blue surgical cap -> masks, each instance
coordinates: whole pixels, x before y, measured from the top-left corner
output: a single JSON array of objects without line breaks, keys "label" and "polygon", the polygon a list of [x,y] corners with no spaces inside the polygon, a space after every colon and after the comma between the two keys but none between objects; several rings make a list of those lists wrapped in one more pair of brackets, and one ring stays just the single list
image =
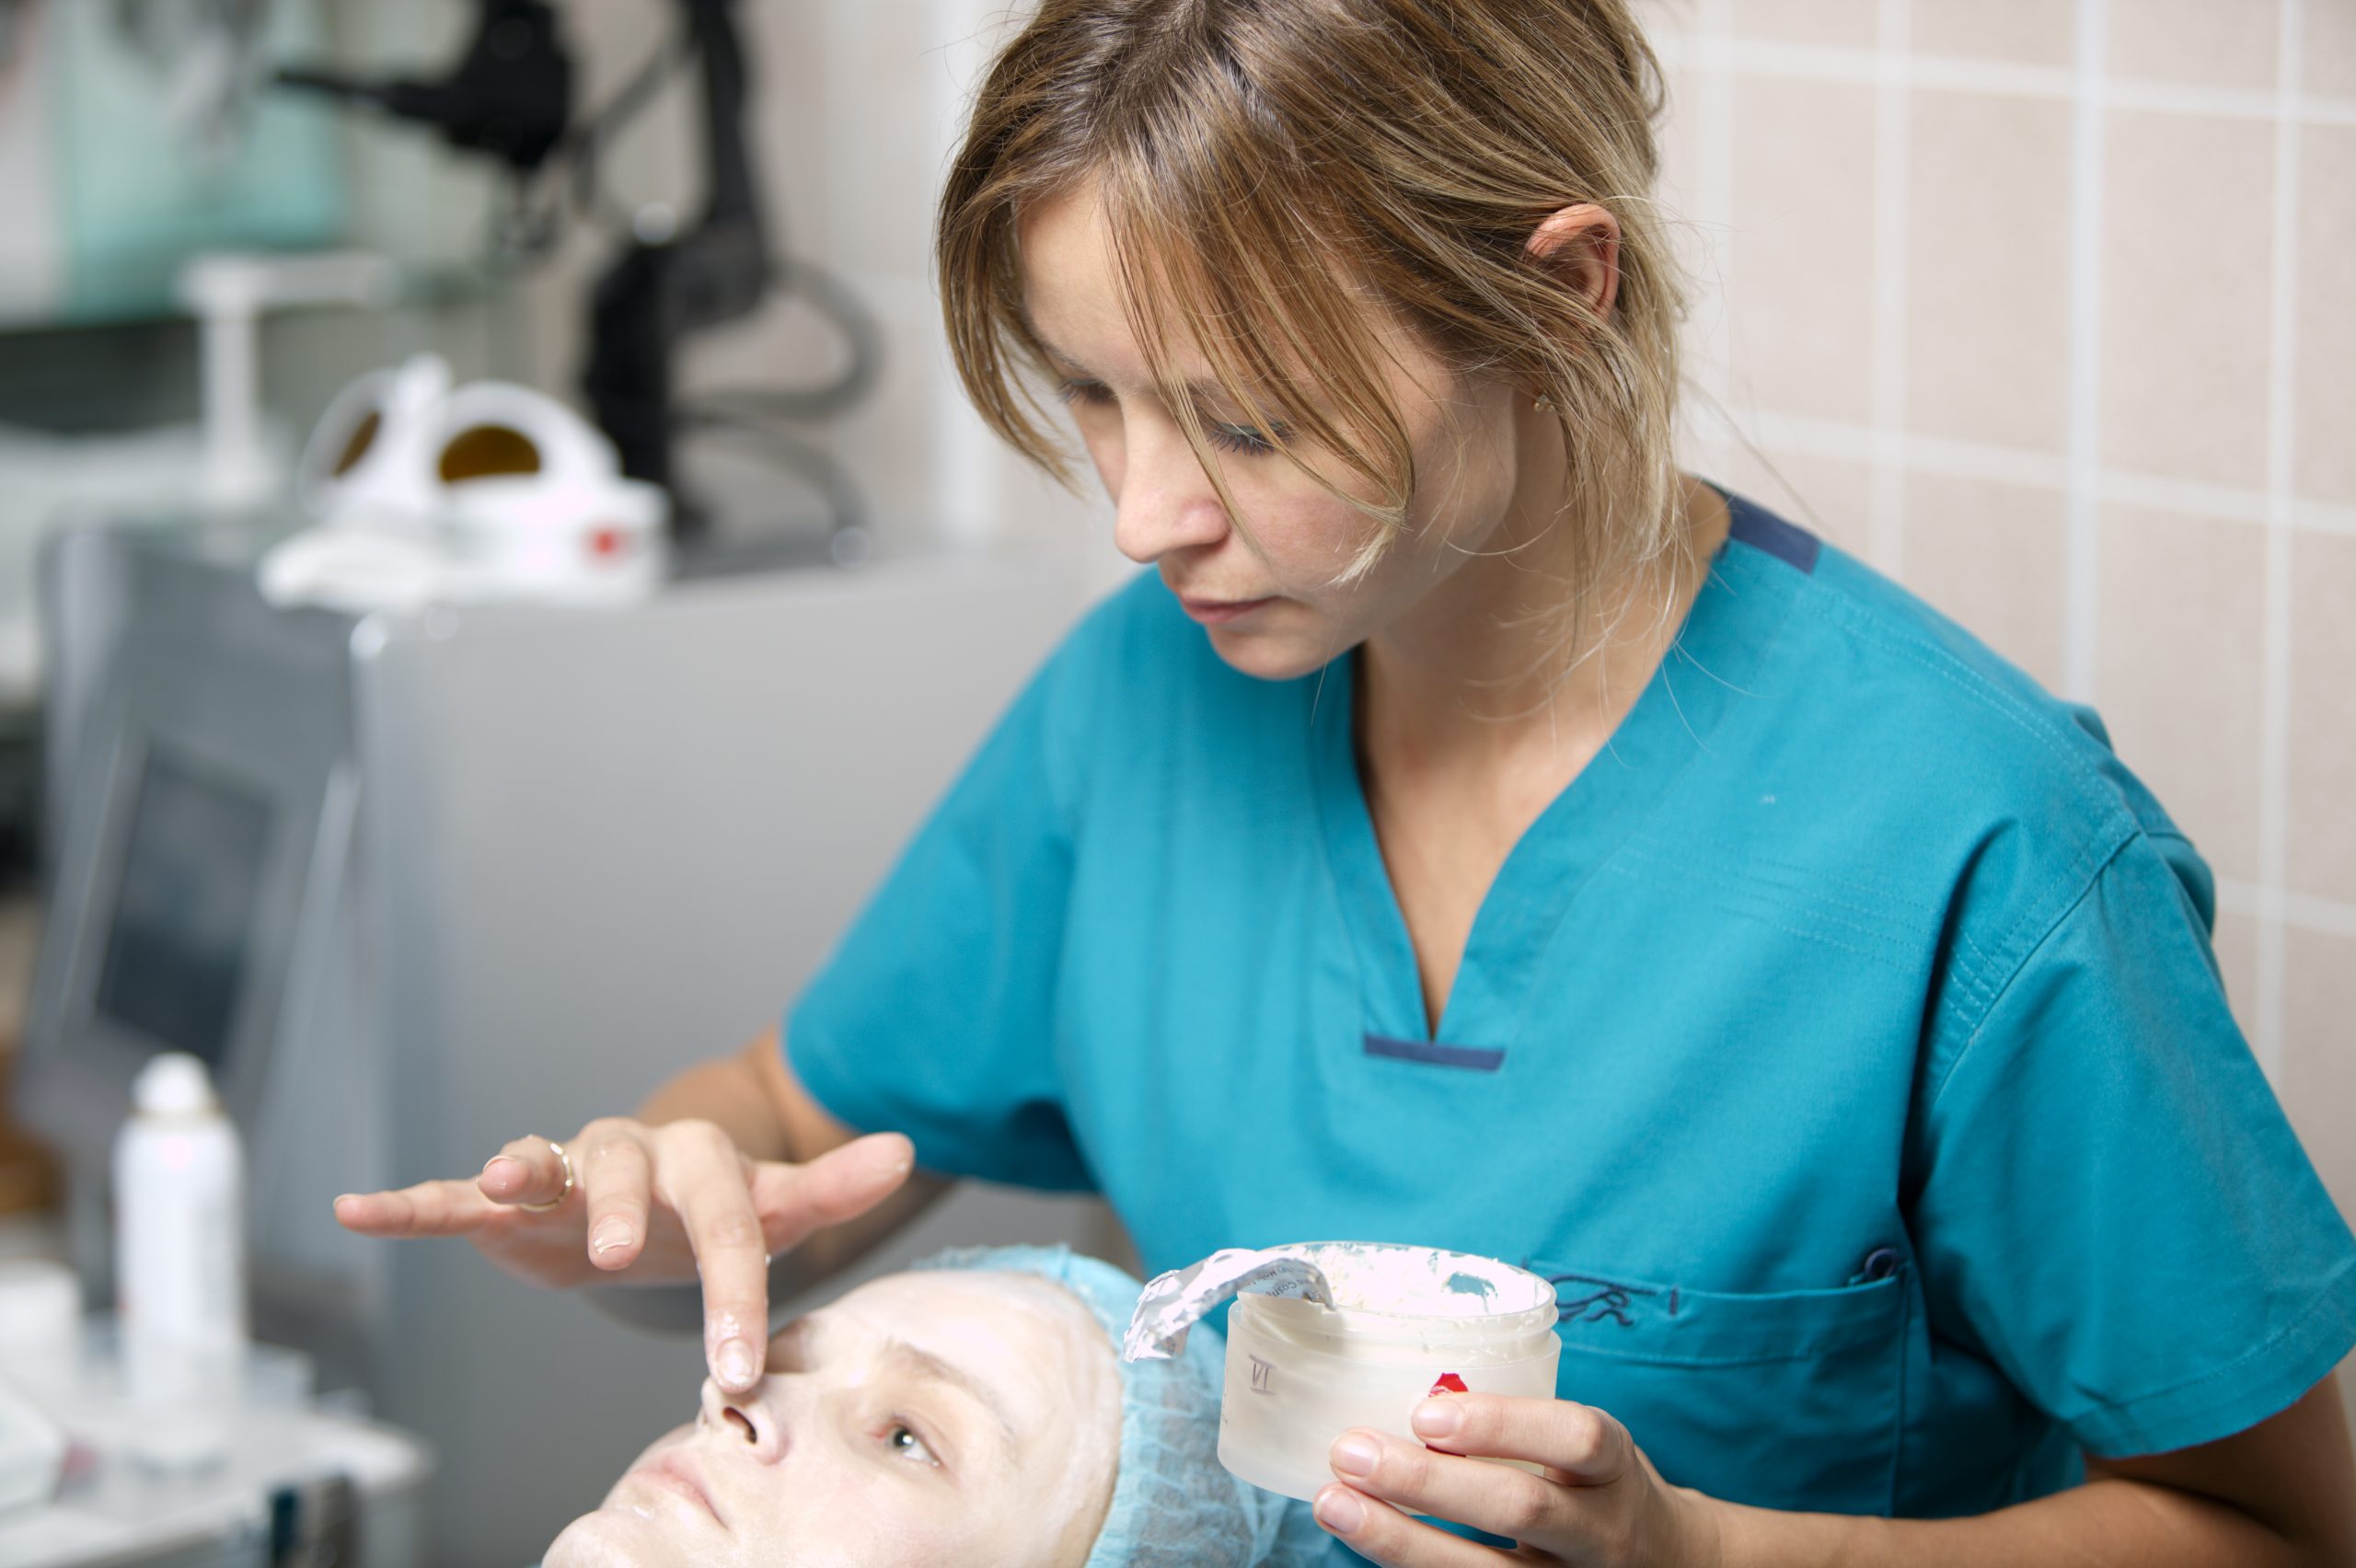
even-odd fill
[{"label": "blue surgical cap", "polygon": [[1113,1264],[1056,1246],[956,1249],[923,1261],[914,1267],[1034,1274],[1063,1286],[1084,1304],[1104,1332],[1119,1366],[1122,1386],[1120,1454],[1109,1511],[1084,1568],[1302,1568],[1322,1557],[1329,1542],[1307,1505],[1244,1482],[1226,1470],[1217,1458],[1224,1340],[1207,1325],[1195,1326],[1182,1355],[1169,1360],[1120,1362],[1119,1349],[1142,1285]]}]

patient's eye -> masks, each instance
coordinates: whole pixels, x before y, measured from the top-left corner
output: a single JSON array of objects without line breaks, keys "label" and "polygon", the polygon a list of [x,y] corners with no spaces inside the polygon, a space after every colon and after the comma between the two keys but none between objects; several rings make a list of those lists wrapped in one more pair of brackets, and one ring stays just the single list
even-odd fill
[{"label": "patient's eye", "polygon": [[939,1468],[940,1461],[921,1436],[906,1423],[895,1421],[886,1430],[885,1444],[895,1456],[932,1468]]}]

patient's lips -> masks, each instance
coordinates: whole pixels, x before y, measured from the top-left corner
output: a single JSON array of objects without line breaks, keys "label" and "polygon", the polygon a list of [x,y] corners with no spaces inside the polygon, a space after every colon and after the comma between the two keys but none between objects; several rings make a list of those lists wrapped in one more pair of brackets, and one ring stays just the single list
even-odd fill
[{"label": "patient's lips", "polygon": [[636,1478],[660,1489],[694,1502],[726,1528],[727,1521],[721,1514],[693,1461],[679,1448],[672,1448],[662,1453],[630,1473]]}]

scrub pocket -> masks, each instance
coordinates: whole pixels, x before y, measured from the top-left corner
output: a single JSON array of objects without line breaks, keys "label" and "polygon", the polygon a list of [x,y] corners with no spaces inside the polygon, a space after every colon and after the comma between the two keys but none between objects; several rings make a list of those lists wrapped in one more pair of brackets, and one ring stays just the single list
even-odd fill
[{"label": "scrub pocket", "polygon": [[1557,1396],[1605,1410],[1622,1422],[1667,1480],[1726,1500],[1774,1508],[1884,1515],[1892,1510],[1902,1415],[1910,1272],[1837,1288],[1751,1295],[1712,1293],[1533,1260],[1530,1268],[1556,1284],[1563,1354],[1557,1377]]}]

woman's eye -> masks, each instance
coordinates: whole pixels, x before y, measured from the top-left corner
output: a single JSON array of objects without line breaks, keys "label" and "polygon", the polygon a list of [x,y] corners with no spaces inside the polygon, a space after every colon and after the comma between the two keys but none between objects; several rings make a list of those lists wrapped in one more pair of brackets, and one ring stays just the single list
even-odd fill
[{"label": "woman's eye", "polygon": [[886,1430],[885,1444],[895,1456],[932,1468],[938,1468],[940,1461],[921,1437],[905,1423],[895,1423]]},{"label": "woman's eye", "polygon": [[1206,427],[1213,444],[1224,451],[1242,455],[1264,455],[1276,450],[1275,444],[1266,433],[1253,427],[1224,424],[1212,424]]},{"label": "woman's eye", "polygon": [[[1225,452],[1239,455],[1260,456],[1276,451],[1276,442],[1266,431],[1249,425],[1206,421],[1203,430],[1213,445]],[[1102,382],[1065,378],[1056,387],[1058,399],[1068,404],[1103,407],[1118,405],[1117,396]],[[1288,428],[1280,424],[1276,427],[1277,436],[1289,435]]]}]

